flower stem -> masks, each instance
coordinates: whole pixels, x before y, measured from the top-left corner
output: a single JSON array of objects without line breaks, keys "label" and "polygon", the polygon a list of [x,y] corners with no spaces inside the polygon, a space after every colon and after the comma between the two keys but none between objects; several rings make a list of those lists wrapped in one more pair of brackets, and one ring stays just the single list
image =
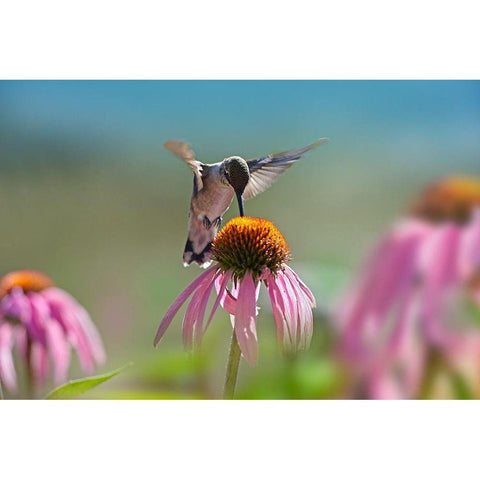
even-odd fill
[{"label": "flower stem", "polygon": [[4,395],[3,393],[1,379],[0,382],[0,400],[3,400],[4,399]]},{"label": "flower stem", "polygon": [[[226,399],[233,399],[234,395],[240,360],[241,356],[241,352],[234,328],[233,331],[230,347],[225,380],[223,398]],[[242,194],[236,196],[239,204],[240,216],[244,217],[243,199]]]},{"label": "flower stem", "polygon": [[440,353],[436,350],[430,347],[427,354],[426,366],[424,370],[423,377],[421,381],[419,392],[419,399],[429,399],[432,393],[435,373],[438,372],[442,365],[442,359]]},{"label": "flower stem", "polygon": [[225,399],[233,399],[234,395],[238,371],[240,361],[241,353],[237,338],[234,330],[233,330],[229,353],[226,373],[223,397]]}]

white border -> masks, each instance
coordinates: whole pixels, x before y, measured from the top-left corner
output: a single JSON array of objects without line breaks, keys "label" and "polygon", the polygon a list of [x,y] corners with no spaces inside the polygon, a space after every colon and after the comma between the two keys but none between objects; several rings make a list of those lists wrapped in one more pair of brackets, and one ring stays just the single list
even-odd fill
[{"label": "white border", "polygon": [[409,79],[413,78],[470,79],[480,78],[480,64],[477,60],[480,41],[477,2],[464,0],[449,2],[406,0],[399,2],[372,0],[298,1],[290,2],[247,0],[239,2],[182,0],[163,2],[139,0],[135,2],[86,0],[81,1],[45,0],[41,2],[30,0],[2,2],[0,25],[0,76],[4,78],[111,79],[176,79],[181,78],[260,79],[271,78],[294,79]]},{"label": "white border", "polygon": [[317,478],[404,479],[408,478],[463,479],[478,477],[478,433],[480,429],[479,402],[467,401],[321,401],[253,401],[249,402],[193,401],[61,401],[7,402],[0,405],[0,442],[2,478],[47,478],[51,479],[120,478],[204,478],[208,479]]}]

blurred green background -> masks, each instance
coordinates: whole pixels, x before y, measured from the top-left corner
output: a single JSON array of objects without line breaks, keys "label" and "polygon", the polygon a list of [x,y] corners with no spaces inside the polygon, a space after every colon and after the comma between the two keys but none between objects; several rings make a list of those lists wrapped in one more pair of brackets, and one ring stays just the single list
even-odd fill
[{"label": "blurred green background", "polygon": [[[158,324],[171,302],[201,271],[195,266],[185,269],[181,263],[192,184],[191,171],[161,145],[170,138],[188,140],[201,161],[215,162],[234,154],[249,158],[302,146],[326,135],[330,140],[288,171],[269,191],[246,203],[246,214],[270,218],[280,228],[292,248],[294,268],[312,289],[321,307],[315,314],[315,332],[311,350],[288,362],[278,352],[272,314],[263,292],[258,328],[260,355],[257,369],[242,363],[237,391],[239,398],[324,398],[341,396],[345,374],[330,356],[333,333],[322,313],[332,307],[375,238],[399,215],[414,194],[428,181],[452,173],[480,173],[480,82],[467,81],[1,81],[0,86],[0,272],[26,268],[44,271],[60,286],[73,294],[90,312],[104,339],[109,361],[99,371],[109,371],[133,360],[133,368],[88,394],[89,398],[215,398],[220,397],[231,328],[227,314],[218,312],[206,336],[202,353],[192,358],[183,351],[180,329],[182,317],[180,313],[156,350],[151,346]],[[71,370],[72,379],[81,376],[76,363]],[[234,204],[224,219],[228,220],[238,212]]]}]

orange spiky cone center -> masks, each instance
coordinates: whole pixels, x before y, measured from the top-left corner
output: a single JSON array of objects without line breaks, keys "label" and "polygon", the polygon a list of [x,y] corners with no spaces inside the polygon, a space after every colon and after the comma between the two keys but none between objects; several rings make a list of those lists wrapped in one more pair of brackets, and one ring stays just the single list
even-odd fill
[{"label": "orange spiky cone center", "polygon": [[426,219],[435,223],[447,221],[453,221],[459,223],[464,223],[469,220],[472,212],[475,207],[480,207],[480,178],[460,176],[455,176],[444,179],[427,187],[413,205],[410,212],[415,216]]},{"label": "orange spiky cone center", "polygon": [[26,293],[31,291],[38,292],[54,285],[51,279],[46,275],[40,272],[31,270],[20,270],[11,272],[4,276],[0,281],[0,298],[2,298],[11,292],[15,288],[20,288]]},{"label": "orange spiky cone center", "polygon": [[223,269],[232,271],[235,277],[242,278],[246,272],[251,272],[255,277],[259,278],[266,267],[274,274],[290,259],[290,249],[285,239],[279,230],[271,221],[263,219],[250,217],[236,217],[226,224],[214,240],[212,249],[213,259],[217,261]]}]

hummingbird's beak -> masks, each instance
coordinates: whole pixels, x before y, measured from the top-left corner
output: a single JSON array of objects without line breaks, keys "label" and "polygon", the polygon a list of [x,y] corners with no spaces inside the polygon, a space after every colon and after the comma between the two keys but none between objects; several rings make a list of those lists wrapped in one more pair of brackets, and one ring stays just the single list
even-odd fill
[{"label": "hummingbird's beak", "polygon": [[244,215],[244,206],[243,193],[239,193],[237,192],[236,194],[239,208],[240,216],[243,217]]}]

